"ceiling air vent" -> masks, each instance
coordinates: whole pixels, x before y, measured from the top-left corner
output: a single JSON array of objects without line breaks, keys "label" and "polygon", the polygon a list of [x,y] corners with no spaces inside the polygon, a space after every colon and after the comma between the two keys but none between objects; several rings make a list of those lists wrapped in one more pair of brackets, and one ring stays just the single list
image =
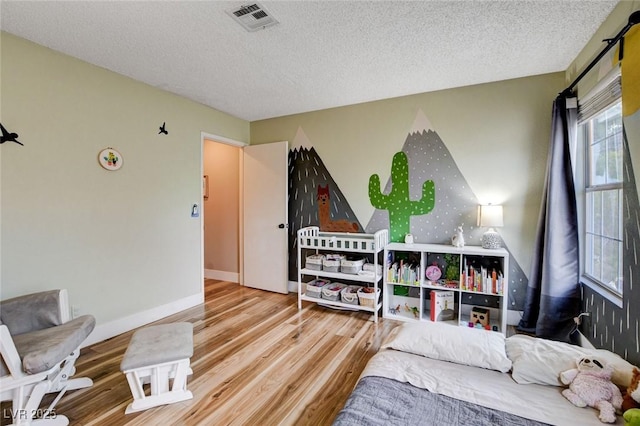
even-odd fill
[{"label": "ceiling air vent", "polygon": [[278,22],[260,3],[252,2],[230,10],[226,11],[230,16],[244,27],[247,31],[251,32],[266,28],[278,24]]}]

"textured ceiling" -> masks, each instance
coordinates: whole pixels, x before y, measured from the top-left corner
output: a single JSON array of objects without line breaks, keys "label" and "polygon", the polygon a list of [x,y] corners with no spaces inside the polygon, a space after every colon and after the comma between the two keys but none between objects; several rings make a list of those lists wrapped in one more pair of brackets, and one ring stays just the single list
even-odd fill
[{"label": "textured ceiling", "polygon": [[50,48],[250,121],[424,92],[565,70],[619,1],[556,0],[390,1],[262,1],[263,6],[280,22],[277,26],[249,33],[224,12],[247,1],[2,1],[0,5],[1,29]]}]

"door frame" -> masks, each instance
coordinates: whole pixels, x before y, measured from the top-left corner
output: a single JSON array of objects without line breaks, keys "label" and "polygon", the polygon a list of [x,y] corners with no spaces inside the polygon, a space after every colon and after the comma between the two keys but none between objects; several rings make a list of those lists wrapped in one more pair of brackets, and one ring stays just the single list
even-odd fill
[{"label": "door frame", "polygon": [[[239,224],[238,246],[239,248],[238,258],[239,262],[238,266],[239,270],[238,276],[240,285],[244,285],[244,276],[243,272],[244,264],[244,258],[243,254],[244,250],[243,209],[243,156],[239,155]],[[200,169],[200,208],[202,213],[204,210],[202,204],[204,197],[203,185],[201,184],[204,173],[204,145],[206,141],[221,143],[237,147],[241,149],[250,144],[226,137],[205,132],[201,132]],[[200,214],[200,268],[202,292],[204,298],[204,214]]]}]

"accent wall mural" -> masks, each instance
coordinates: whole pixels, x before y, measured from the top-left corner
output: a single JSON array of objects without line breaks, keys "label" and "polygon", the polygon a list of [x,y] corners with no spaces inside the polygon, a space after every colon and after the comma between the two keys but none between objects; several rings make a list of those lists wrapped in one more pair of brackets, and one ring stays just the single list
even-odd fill
[{"label": "accent wall mural", "polygon": [[394,155],[391,170],[391,189],[386,193],[382,193],[380,187],[380,177],[376,174],[371,176],[369,182],[369,197],[372,205],[377,209],[387,210],[389,219],[390,241],[395,242],[403,242],[406,234],[410,234],[410,216],[424,215],[432,211],[435,204],[435,189],[433,180],[425,181],[422,185],[422,191],[419,199],[411,200],[409,196],[409,179],[408,160],[405,152],[399,152]]},{"label": "accent wall mural", "polygon": [[[463,227],[466,245],[481,245],[481,238],[486,229],[476,227],[479,201],[469,186],[447,148],[422,111],[418,110],[414,124],[407,137],[400,153],[395,155],[391,176],[381,194],[392,194],[396,180],[403,188],[408,187],[408,200],[420,200],[433,198],[424,213],[412,213],[409,218],[409,229],[402,232],[413,234],[416,243],[451,244],[451,238],[459,226]],[[515,257],[510,253],[508,310],[522,310],[528,281]],[[386,228],[393,228],[388,211],[378,207],[372,200],[372,205],[377,208],[366,227],[365,232],[370,233]],[[368,185],[371,197],[372,186],[380,188],[373,175]],[[393,241],[402,241],[403,235],[392,237]],[[401,172],[395,176],[393,170],[397,166]],[[405,157],[407,161],[405,173],[404,164]],[[503,245],[508,252],[508,247]]]},{"label": "accent wall mural", "polygon": [[297,147],[289,151],[289,197],[288,204],[289,226],[289,280],[297,282],[297,245],[296,234],[298,229],[308,226],[318,226],[322,231],[333,232],[362,232],[363,227],[357,219],[350,206],[318,154],[310,144],[302,129],[299,129],[292,145]]},{"label": "accent wall mural", "polygon": [[[339,232],[354,233],[361,232],[359,223],[356,221],[352,221],[343,219],[333,220],[331,211],[332,207],[330,191],[330,184],[323,186],[319,184],[317,186],[317,203],[319,223],[319,227],[321,231],[330,232]],[[333,206],[337,216],[339,210],[334,201]]]},{"label": "accent wall mural", "polygon": [[[372,233],[380,229],[390,229],[393,235],[391,240],[402,241],[407,233],[413,234],[417,243],[430,243],[451,244],[451,238],[459,226],[463,226],[467,245],[480,245],[482,235],[486,229],[476,227],[478,201],[457,166],[450,153],[423,113],[418,110],[412,131],[408,134],[401,151],[395,154],[392,163],[390,177],[383,190],[379,176],[372,175],[368,184],[369,198],[376,209],[366,227],[362,226],[328,169],[302,130],[298,129],[292,145],[298,147],[289,151],[289,245],[291,254],[289,260],[289,280],[297,281],[296,257],[296,230],[306,226],[319,226],[321,230],[332,232],[363,232]],[[508,310],[522,310],[528,281],[516,259],[511,253]]]}]

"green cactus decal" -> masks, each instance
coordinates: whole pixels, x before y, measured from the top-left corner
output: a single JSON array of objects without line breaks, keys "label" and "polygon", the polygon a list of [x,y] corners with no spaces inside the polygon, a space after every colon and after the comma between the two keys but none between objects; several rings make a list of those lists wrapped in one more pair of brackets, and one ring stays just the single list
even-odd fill
[{"label": "green cactus decal", "polygon": [[388,195],[384,195],[381,190],[379,177],[376,173],[369,178],[369,197],[372,204],[376,209],[385,209],[389,211],[390,233],[390,240],[394,242],[403,242],[405,234],[410,233],[410,216],[415,215],[421,215],[429,213],[435,207],[435,186],[433,181],[429,180],[424,182],[422,186],[422,196],[420,200],[412,201],[409,197],[409,179],[408,160],[405,152],[399,152],[394,155],[391,169],[392,189]]}]

